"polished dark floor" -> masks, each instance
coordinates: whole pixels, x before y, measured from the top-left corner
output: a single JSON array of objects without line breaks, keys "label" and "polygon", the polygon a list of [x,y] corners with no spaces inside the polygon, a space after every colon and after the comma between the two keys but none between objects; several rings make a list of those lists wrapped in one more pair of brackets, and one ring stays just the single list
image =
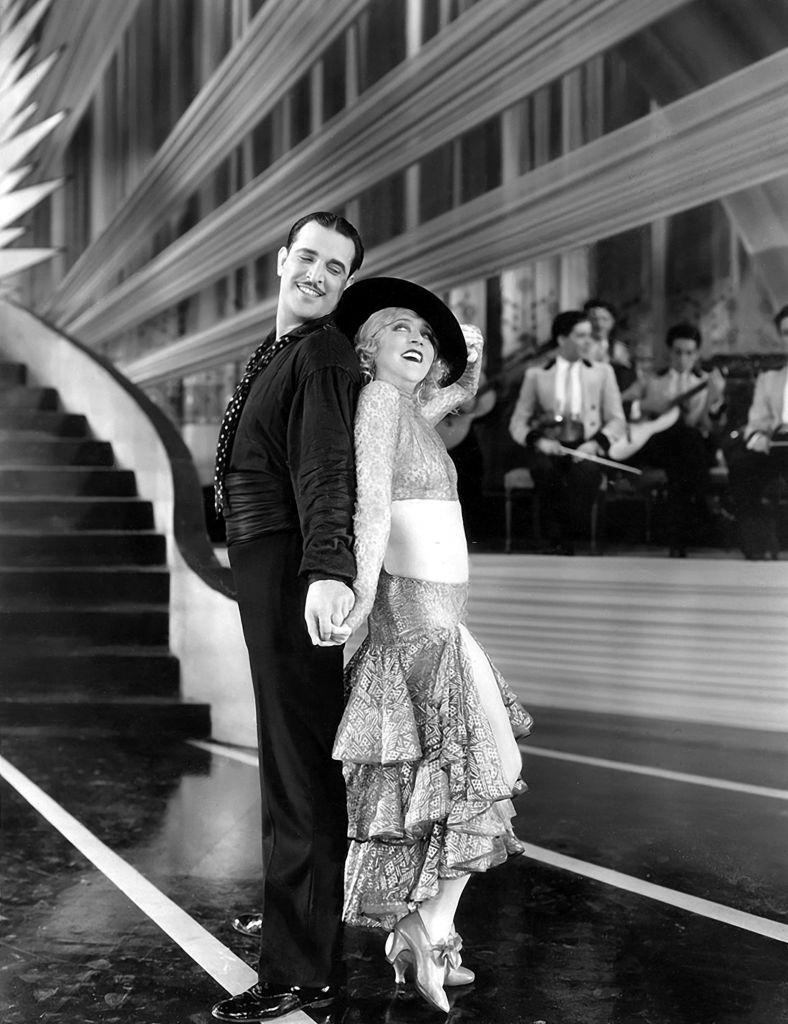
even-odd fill
[{"label": "polished dark floor", "polygon": [[[477,971],[476,985],[453,993],[450,1022],[476,1024],[775,1024],[788,1021],[788,945],[522,856],[470,883],[457,920],[466,944],[466,963]],[[3,836],[0,908],[0,1014],[4,1023],[208,1024],[210,1005],[225,993],[217,984],[5,782],[0,782]],[[137,740],[107,735],[52,735],[35,729],[4,732],[1,754],[223,943],[251,963],[255,946],[228,928],[230,912],[257,904],[259,854],[257,777],[254,768],[190,746],[181,739]],[[788,922],[788,801],[525,754],[529,792],[518,800],[518,834],[535,845],[775,921]],[[785,786],[786,749],[780,738],[714,728],[635,723],[545,710],[538,714],[533,744],[549,749],[778,788]],[[389,1024],[440,1020],[410,988],[397,994],[382,954],[382,934],[348,931],[347,952],[352,1000],[347,1024]]]}]

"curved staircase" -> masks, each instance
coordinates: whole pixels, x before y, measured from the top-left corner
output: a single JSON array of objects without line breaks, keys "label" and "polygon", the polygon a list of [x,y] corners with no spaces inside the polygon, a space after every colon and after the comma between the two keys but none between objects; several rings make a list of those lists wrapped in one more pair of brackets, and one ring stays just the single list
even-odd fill
[{"label": "curved staircase", "polygon": [[85,416],[62,411],[56,389],[28,385],[25,365],[0,361],[0,724],[76,726],[138,732],[143,729],[205,736],[210,730],[209,706],[179,700],[179,663],[169,650],[169,578],[164,537],[154,531],[152,505],[137,495],[134,472],[116,467],[110,443],[92,439]]}]

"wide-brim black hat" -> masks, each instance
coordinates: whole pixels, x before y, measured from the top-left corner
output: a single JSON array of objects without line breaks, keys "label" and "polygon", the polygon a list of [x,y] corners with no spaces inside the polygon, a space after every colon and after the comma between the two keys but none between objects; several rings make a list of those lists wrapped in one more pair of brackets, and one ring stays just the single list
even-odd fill
[{"label": "wide-brim black hat", "polygon": [[412,310],[430,326],[436,339],[439,356],[447,363],[449,370],[448,379],[442,383],[450,383],[457,380],[464,371],[467,361],[467,348],[459,322],[448,306],[430,291],[410,281],[391,277],[374,277],[361,280],[347,288],[341,297],[333,317],[339,329],[352,341],[357,331],[373,313],[386,308],[395,307]]}]

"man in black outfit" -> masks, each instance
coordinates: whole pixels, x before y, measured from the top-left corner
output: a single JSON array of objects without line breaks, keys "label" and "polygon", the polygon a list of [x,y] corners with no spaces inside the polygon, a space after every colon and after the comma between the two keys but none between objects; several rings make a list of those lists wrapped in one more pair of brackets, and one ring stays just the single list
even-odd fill
[{"label": "man in black outfit", "polygon": [[347,834],[345,794],[340,764],[331,758],[334,737],[343,709],[343,621],[353,606],[352,520],[355,492],[353,429],[360,374],[352,345],[330,319],[342,292],[363,260],[363,248],[357,232],[343,217],[315,212],[296,222],[278,256],[280,286],[275,328],[255,352],[225,414],[219,438],[216,475],[217,506],[223,513],[256,700],[262,804],[263,892],[258,983],[246,992],[215,1004],[212,1016],[225,1021],[252,1022],[275,1018],[301,1007],[331,1007],[344,986],[341,917]]}]

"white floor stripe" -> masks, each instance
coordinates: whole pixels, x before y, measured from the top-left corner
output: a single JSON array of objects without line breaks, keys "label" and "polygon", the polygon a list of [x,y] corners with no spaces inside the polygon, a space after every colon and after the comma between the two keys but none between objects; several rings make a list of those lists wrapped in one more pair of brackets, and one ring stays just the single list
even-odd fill
[{"label": "white floor stripe", "polygon": [[788,800],[788,790],[784,790],[711,777],[672,771],[655,767],[604,759],[538,747],[525,740],[519,744],[524,753],[553,759],[572,762],[692,784],[784,800]]},{"label": "white floor stripe", "polygon": [[704,899],[676,891],[612,870],[526,843],[525,854],[532,859],[560,869],[566,870],[653,900],[788,944],[788,925],[783,924]]},{"label": "white floor stripe", "polygon": [[[0,775],[40,814],[78,850],[210,976],[230,994],[239,994],[257,981],[257,973],[159,890],[135,869],[115,853],[48,795],[4,758],[0,755]],[[278,1019],[285,1024],[313,1024],[312,1019],[298,1011]]]},{"label": "white floor stripe", "polygon": [[[788,926],[780,923],[639,879],[635,877],[526,843],[526,856],[544,863],[686,911],[783,942],[788,944]],[[187,741],[215,755],[222,756],[255,767],[258,763],[257,757],[247,752],[220,744],[200,741]],[[522,747],[529,752],[533,752],[534,748],[526,743]],[[605,766],[618,766],[619,762],[606,762]],[[575,759],[581,755],[566,755],[567,759]],[[598,759],[582,759],[596,762]],[[751,787],[760,790],[764,787]],[[693,779],[702,777],[688,776]]]},{"label": "white floor stripe", "polygon": [[218,754],[232,760],[257,768],[259,763],[257,755],[236,747],[230,747],[219,744],[206,741],[196,740],[187,740],[188,744],[206,751],[213,754]]}]

